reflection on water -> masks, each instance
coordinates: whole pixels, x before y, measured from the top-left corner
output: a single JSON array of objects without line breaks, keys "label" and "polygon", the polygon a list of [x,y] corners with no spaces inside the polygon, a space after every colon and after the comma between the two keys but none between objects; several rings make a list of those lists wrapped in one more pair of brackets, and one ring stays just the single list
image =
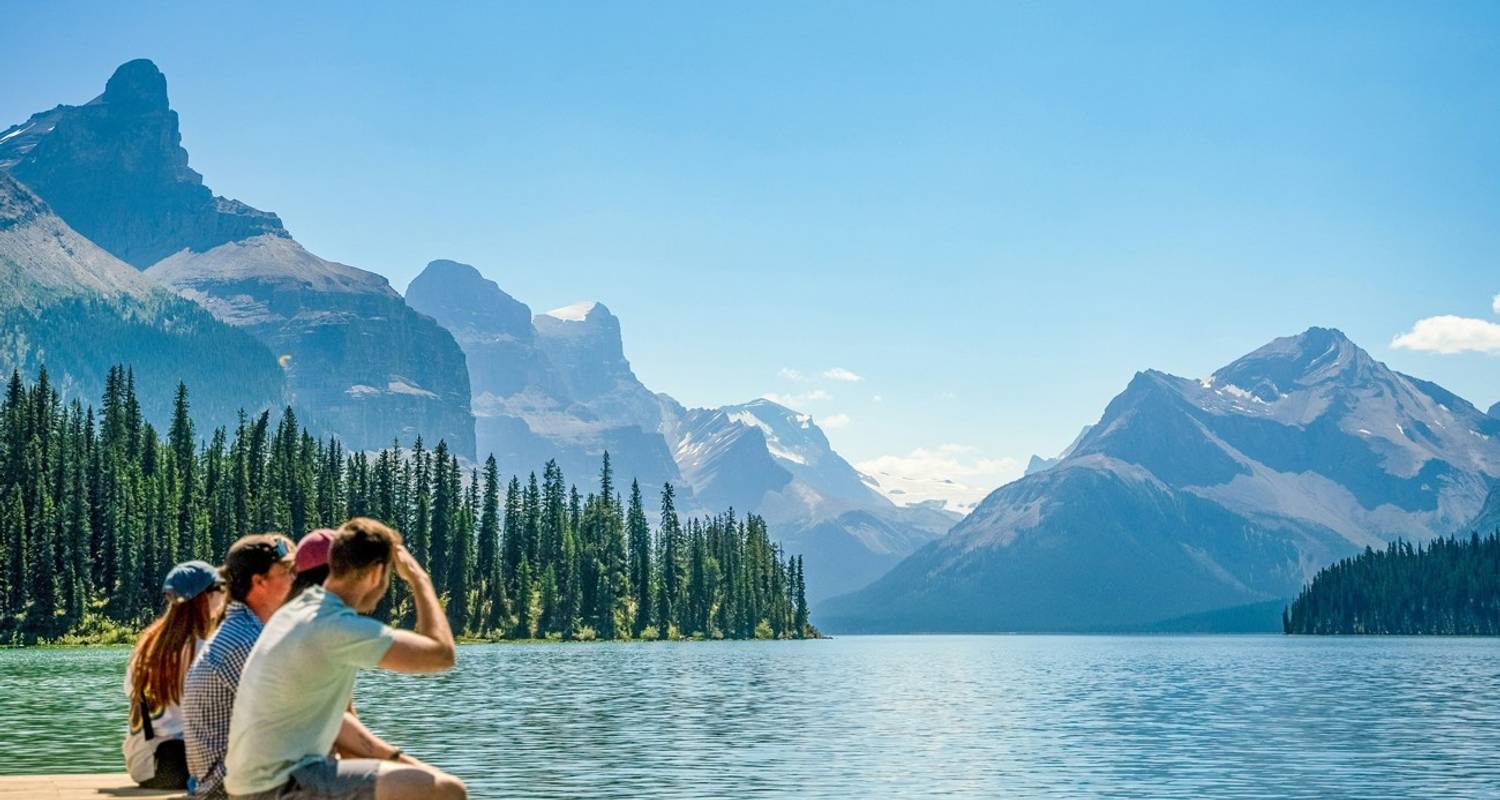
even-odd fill
[{"label": "reflection on water", "polygon": [[[1500,641],[1474,639],[1000,636],[996,637],[847,637],[834,641],[464,646],[456,671],[440,676],[367,675],[360,680],[356,703],[371,726],[417,755],[464,776],[474,797],[643,797],[769,796],[826,798],[920,796],[1338,797],[1500,796]],[[119,685],[126,651],[119,649],[0,650],[0,773],[122,770],[118,747],[125,711]]]}]

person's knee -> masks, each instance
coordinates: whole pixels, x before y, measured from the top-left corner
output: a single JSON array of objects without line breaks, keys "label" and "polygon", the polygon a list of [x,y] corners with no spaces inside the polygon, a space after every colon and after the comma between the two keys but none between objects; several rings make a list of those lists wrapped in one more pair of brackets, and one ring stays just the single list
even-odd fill
[{"label": "person's knee", "polygon": [[419,767],[409,766],[393,767],[382,770],[376,788],[376,800],[446,800],[467,800],[466,786],[460,779],[428,765]]},{"label": "person's knee", "polygon": [[443,800],[467,800],[467,787],[460,778],[439,771],[436,782],[437,796]]}]

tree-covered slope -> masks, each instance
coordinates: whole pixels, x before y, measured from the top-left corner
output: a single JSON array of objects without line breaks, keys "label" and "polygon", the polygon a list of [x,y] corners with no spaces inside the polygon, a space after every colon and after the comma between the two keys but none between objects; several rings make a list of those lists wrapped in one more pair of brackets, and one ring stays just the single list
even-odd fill
[{"label": "tree-covered slope", "polygon": [[1379,550],[1368,548],[1356,557],[1344,559],[1321,570],[1283,613],[1284,632],[1301,634],[1500,635],[1500,533],[1492,532],[1483,537],[1476,531],[1466,538],[1440,538],[1415,546],[1408,542],[1393,542]]},{"label": "tree-covered slope", "polygon": [[6,173],[0,171],[0,369],[35,376],[45,364],[63,397],[88,399],[101,395],[111,366],[131,362],[143,411],[148,419],[163,424],[170,416],[175,388],[180,381],[203,385],[191,412],[203,425],[232,423],[241,408],[254,411],[283,403],[284,378],[271,352],[247,334],[222,323],[201,308],[160,287],[72,230],[39,198]]}]

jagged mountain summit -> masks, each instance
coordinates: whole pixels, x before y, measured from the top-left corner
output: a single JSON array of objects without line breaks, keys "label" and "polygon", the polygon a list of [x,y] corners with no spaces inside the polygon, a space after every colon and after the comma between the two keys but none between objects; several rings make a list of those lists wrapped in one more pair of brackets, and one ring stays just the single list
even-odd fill
[{"label": "jagged mountain summit", "polygon": [[617,474],[638,477],[651,495],[666,481],[679,487],[678,507],[690,513],[716,511],[728,507],[765,516],[775,536],[805,559],[809,595],[815,599],[862,586],[921,544],[944,532],[957,517],[927,508],[899,509],[867,485],[862,476],[836,453],[811,417],[765,400],[711,409],[689,409],[665,394],[653,393],[639,381],[625,355],[620,320],[601,302],[581,302],[536,315],[471,266],[446,259],[431,262],[407,289],[407,301],[451,329],[466,353],[471,375],[480,452],[493,452],[502,463],[524,472],[555,458],[568,476],[593,474],[604,451],[610,452]]},{"label": "jagged mountain summit", "polygon": [[292,239],[276,215],[213,194],[188,164],[175,113],[169,106],[166,79],[150,60],[135,60],[122,65],[109,80],[103,94],[83,106],[58,106],[0,134],[0,165],[44,198],[64,220],[99,246],[266,344],[285,367],[291,402],[315,428],[338,434],[348,447],[365,451],[423,435],[430,443],[444,438],[457,453],[474,458],[474,424],[469,409],[469,379],[462,351],[447,330],[410,308],[381,275],[313,256]]},{"label": "jagged mountain summit", "polygon": [[1439,386],[1389,370],[1334,329],[1313,328],[1297,336],[1278,339],[1198,381],[1154,371],[1140,372],[1061,462],[999,488],[944,538],[919,550],[867,589],[822,604],[816,620],[831,630],[1078,630],[1141,627],[1173,617],[1291,596],[1319,568],[1347,554],[1397,538],[1420,540],[1461,530],[1480,510],[1500,470],[1500,422]]},{"label": "jagged mountain summit", "polygon": [[201,429],[234,424],[240,408],[253,412],[280,405],[284,399],[283,375],[270,351],[248,335],[214,319],[209,313],[165,289],[74,231],[37,196],[8,174],[0,171],[0,369],[6,374],[18,369],[30,378],[46,366],[50,382],[67,398],[98,405],[109,369],[118,363],[132,366],[144,415],[158,425],[168,424],[178,381],[189,384],[191,413]]},{"label": "jagged mountain summit", "polygon": [[6,169],[39,194],[79,233],[141,270],[184,248],[200,253],[219,245],[262,234],[289,237],[277,216],[213,194],[203,183],[202,176],[188,166],[188,152],[182,147],[177,114],[168,105],[166,79],[150,60],[138,59],[119,66],[101,95],[81,106],[58,105],[0,133],[0,169]]}]

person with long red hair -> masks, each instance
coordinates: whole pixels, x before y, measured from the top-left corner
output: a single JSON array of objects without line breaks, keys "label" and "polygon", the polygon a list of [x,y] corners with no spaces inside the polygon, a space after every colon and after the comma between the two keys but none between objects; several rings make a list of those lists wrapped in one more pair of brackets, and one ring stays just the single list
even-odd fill
[{"label": "person with long red hair", "polygon": [[130,777],[143,788],[187,789],[188,783],[183,717],[180,705],[185,678],[193,659],[219,622],[226,600],[220,575],[213,566],[200,560],[175,565],[163,582],[166,610],[139,635],[125,674],[125,691],[130,701],[130,723],[123,749]]}]

